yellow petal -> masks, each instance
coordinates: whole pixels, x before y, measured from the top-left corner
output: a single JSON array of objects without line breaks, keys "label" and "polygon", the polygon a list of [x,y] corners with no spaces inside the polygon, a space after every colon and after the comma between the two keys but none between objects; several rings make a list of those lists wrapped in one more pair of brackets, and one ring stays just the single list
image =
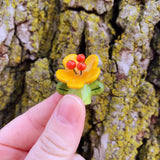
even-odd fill
[{"label": "yellow petal", "polygon": [[88,84],[96,80],[98,77],[100,73],[100,70],[97,66],[96,68],[92,68],[89,72],[85,72],[82,76],[86,84],[87,83]]},{"label": "yellow petal", "polygon": [[56,71],[56,76],[58,80],[64,83],[65,83],[71,79],[75,79],[76,77],[76,76],[73,70],[60,69]]},{"label": "yellow petal", "polygon": [[97,67],[98,63],[99,63],[99,59],[97,55],[93,54],[93,55],[88,56],[85,62],[87,66],[85,70],[87,72],[88,72],[93,68]]},{"label": "yellow petal", "polygon": [[77,63],[78,63],[77,60],[77,55],[75,54],[70,54],[63,59],[63,64],[65,68],[67,68],[66,65],[69,60],[73,60]]},{"label": "yellow petal", "polygon": [[83,79],[82,81],[80,77],[78,77],[74,79],[71,79],[67,82],[67,86],[70,88],[77,89],[82,88],[85,84]]}]

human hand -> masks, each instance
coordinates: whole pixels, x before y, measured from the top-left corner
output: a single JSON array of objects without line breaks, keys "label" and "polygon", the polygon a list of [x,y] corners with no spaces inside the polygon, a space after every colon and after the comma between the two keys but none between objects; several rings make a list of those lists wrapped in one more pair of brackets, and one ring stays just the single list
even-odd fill
[{"label": "human hand", "polygon": [[80,155],[75,154],[77,148],[82,134],[84,125],[85,117],[85,108],[83,103],[80,98],[72,95],[66,95],[62,97],[60,94],[56,93],[47,99],[35,106],[30,109],[25,113],[16,118],[0,130],[0,159],[3,160],[64,160],[84,160]]}]

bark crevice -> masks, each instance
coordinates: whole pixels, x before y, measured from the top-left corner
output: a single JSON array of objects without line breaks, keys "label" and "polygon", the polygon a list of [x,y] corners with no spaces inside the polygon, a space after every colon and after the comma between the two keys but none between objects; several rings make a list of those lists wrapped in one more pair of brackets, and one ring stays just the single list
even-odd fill
[{"label": "bark crevice", "polygon": [[113,27],[115,31],[115,35],[113,35],[113,37],[110,43],[109,44],[110,48],[109,49],[109,59],[113,60],[112,59],[112,55],[113,47],[116,39],[117,41],[118,37],[119,36],[124,32],[124,30],[121,26],[116,23],[117,18],[118,18],[120,10],[119,12],[119,5],[121,2],[121,0],[114,0],[114,3],[112,9],[112,17],[110,21],[109,21],[112,26]]}]

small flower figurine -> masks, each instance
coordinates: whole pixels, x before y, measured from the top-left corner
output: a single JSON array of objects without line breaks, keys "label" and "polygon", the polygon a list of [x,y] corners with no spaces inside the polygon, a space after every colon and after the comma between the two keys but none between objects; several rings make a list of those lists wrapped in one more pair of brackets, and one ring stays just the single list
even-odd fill
[{"label": "small flower figurine", "polygon": [[83,101],[85,105],[90,104],[91,102],[91,96],[93,95],[97,95],[103,92],[104,88],[102,83],[96,80],[98,77],[100,73],[100,69],[97,67],[99,60],[98,56],[97,55],[93,55],[87,56],[89,57],[85,59],[85,56],[82,54],[77,55],[75,54],[70,54],[63,59],[63,64],[65,68],[66,69],[58,69],[56,73],[56,75],[57,79],[61,82],[57,83],[56,89],[59,93],[63,95],[68,94],[74,94],[80,97]]}]

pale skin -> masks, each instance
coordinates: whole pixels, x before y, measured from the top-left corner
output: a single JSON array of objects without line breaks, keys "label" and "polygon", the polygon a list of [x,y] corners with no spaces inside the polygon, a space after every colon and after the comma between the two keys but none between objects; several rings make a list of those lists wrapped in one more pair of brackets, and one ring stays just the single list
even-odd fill
[{"label": "pale skin", "polygon": [[56,93],[51,96],[42,102],[33,107],[23,114],[16,118],[0,130],[0,159],[5,160],[85,160],[81,156],[75,153],[81,138],[84,126],[85,116],[85,107],[81,99],[76,96],[72,95],[67,95],[63,96],[57,93]]}]

